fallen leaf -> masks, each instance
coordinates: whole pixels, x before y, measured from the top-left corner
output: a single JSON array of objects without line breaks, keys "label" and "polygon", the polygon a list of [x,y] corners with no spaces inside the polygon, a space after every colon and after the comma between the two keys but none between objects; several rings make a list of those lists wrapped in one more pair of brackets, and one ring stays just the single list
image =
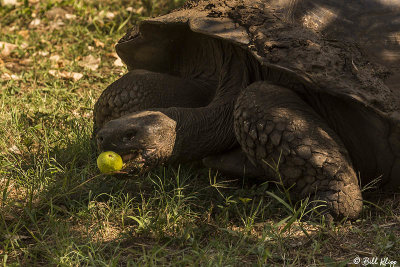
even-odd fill
[{"label": "fallen leaf", "polygon": [[43,38],[40,40],[40,43],[45,44],[52,46],[52,43],[49,41]]},{"label": "fallen leaf", "polygon": [[39,55],[44,57],[49,55],[49,52],[47,51],[39,51],[38,54]]},{"label": "fallen leaf", "polygon": [[13,145],[13,146],[9,148],[9,151],[16,154],[22,154],[18,147],[15,145]]},{"label": "fallen leaf", "polygon": [[104,43],[99,40],[95,38],[93,38],[93,40],[95,44],[96,47],[99,47],[104,48]]},{"label": "fallen leaf", "polygon": [[105,17],[108,19],[113,19],[115,16],[115,14],[111,12],[110,11],[106,12],[103,10],[101,10],[98,14],[98,19],[101,19]]},{"label": "fallen leaf", "polygon": [[9,73],[15,73],[20,71],[25,67],[22,67],[19,63],[15,62],[9,62],[11,61],[7,62],[6,61],[5,66],[6,68],[12,72]]},{"label": "fallen leaf", "polygon": [[17,5],[17,1],[15,0],[2,0],[3,5]]},{"label": "fallen leaf", "polygon": [[91,70],[94,71],[99,67],[100,62],[100,58],[96,58],[92,55],[88,55],[88,56],[83,57],[81,61],[78,62],[79,67],[80,66]]},{"label": "fallen leaf", "polygon": [[5,27],[4,26],[4,30],[7,32],[14,32],[20,27],[15,26],[17,25],[13,25],[11,26],[7,27],[9,28]]},{"label": "fallen leaf", "polygon": [[26,39],[29,37],[29,31],[27,30],[20,30],[19,32],[18,30],[18,35],[22,36],[25,40]]},{"label": "fallen leaf", "polygon": [[32,63],[34,61],[30,58],[25,58],[19,61],[19,63],[23,65],[28,65]]},{"label": "fallen leaf", "polygon": [[63,71],[61,72],[57,70],[49,70],[49,74],[53,76],[58,78],[62,78],[71,80],[76,81],[80,80],[83,76],[83,74],[75,72],[71,72]]},{"label": "fallen leaf", "polygon": [[144,11],[144,7],[142,6],[138,8],[133,10],[134,13],[141,15],[143,15]]},{"label": "fallen leaf", "polygon": [[15,74],[3,73],[0,77],[3,80],[21,80],[21,77]]},{"label": "fallen leaf", "polygon": [[12,51],[19,47],[18,46],[14,44],[4,42],[0,42],[0,55],[4,57],[6,57],[10,55]]},{"label": "fallen leaf", "polygon": [[81,79],[83,76],[83,74],[75,72],[62,72],[61,74],[63,78],[70,79],[74,80],[72,81],[77,81]]},{"label": "fallen leaf", "polygon": [[76,15],[67,13],[66,15],[65,13],[65,18],[68,20],[72,20],[76,19]]},{"label": "fallen leaf", "polygon": [[50,20],[54,20],[58,18],[65,18],[67,11],[62,8],[58,7],[54,7],[46,12],[45,11],[45,16]]},{"label": "fallen leaf", "polygon": [[124,64],[120,58],[116,59],[114,62],[114,66],[120,67],[124,66]]},{"label": "fallen leaf", "polygon": [[107,18],[111,20],[112,19],[115,17],[115,14],[111,12],[108,12],[105,14],[106,18]]},{"label": "fallen leaf", "polygon": [[66,24],[61,20],[59,19],[49,24],[49,28],[50,30],[59,29]]},{"label": "fallen leaf", "polygon": [[60,76],[58,75],[58,71],[56,70],[49,70],[49,74],[55,77],[56,77]]},{"label": "fallen leaf", "polygon": [[119,58],[118,54],[115,52],[111,52],[113,53],[108,53],[105,55],[116,58],[117,60]]},{"label": "fallen leaf", "polygon": [[55,55],[50,56],[49,60],[54,62],[58,62],[59,61],[61,57],[59,55],[55,54]]},{"label": "fallen leaf", "polygon": [[25,49],[29,46],[28,43],[25,42],[23,43],[19,46],[23,49]]},{"label": "fallen leaf", "polygon": [[32,20],[29,25],[28,27],[31,28],[35,28],[39,26],[41,22],[42,21],[38,18],[37,18],[33,20]]},{"label": "fallen leaf", "polygon": [[72,63],[68,60],[67,60],[56,54],[55,54],[51,56],[50,55],[49,60],[50,60],[52,64],[51,64],[53,68],[57,68],[62,67],[60,68],[67,66],[71,64]]}]

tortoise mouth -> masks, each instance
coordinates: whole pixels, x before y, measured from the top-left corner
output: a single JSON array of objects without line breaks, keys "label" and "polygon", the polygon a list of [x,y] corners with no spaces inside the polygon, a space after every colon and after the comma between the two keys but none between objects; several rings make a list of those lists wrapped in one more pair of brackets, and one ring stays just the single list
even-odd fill
[{"label": "tortoise mouth", "polygon": [[121,172],[128,175],[136,175],[141,174],[147,171],[157,164],[158,161],[156,157],[155,158],[156,153],[156,149],[146,149],[142,150],[134,150],[129,153],[122,154],[121,156],[124,163],[124,166]]},{"label": "tortoise mouth", "polygon": [[135,162],[139,163],[140,162],[144,162],[144,160],[141,156],[139,152],[140,151],[133,151],[130,153],[122,155],[123,162],[126,163]]}]

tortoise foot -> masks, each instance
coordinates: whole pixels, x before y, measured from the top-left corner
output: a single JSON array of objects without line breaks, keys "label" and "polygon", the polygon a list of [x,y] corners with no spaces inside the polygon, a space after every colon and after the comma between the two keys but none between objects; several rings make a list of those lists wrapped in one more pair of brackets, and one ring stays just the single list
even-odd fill
[{"label": "tortoise foot", "polygon": [[239,96],[235,109],[235,133],[242,149],[250,160],[258,166],[263,168],[267,177],[277,180],[281,180],[285,186],[292,187],[293,196],[298,199],[312,194],[315,199],[325,201],[330,213],[337,218],[343,217],[356,218],[360,214],[362,207],[362,199],[358,181],[347,151],[337,134],[331,129],[316,112],[295,93],[289,89],[264,82],[258,82],[251,85]]}]

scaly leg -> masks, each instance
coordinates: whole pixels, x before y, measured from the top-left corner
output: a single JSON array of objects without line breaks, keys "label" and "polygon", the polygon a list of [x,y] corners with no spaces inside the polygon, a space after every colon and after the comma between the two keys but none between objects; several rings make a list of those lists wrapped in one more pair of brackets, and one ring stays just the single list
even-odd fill
[{"label": "scaly leg", "polygon": [[242,149],[251,161],[264,169],[267,176],[272,174],[271,166],[275,166],[279,161],[279,171],[285,185],[290,186],[295,185],[293,189],[297,196],[303,197],[313,194],[317,199],[326,201],[331,214],[335,217],[345,217],[354,218],[358,217],[362,209],[362,198],[357,178],[347,151],[340,139],[334,131],[330,129],[320,116],[294,92],[289,89],[263,82],[256,82],[245,89],[238,98],[234,113],[234,123],[235,133]]}]

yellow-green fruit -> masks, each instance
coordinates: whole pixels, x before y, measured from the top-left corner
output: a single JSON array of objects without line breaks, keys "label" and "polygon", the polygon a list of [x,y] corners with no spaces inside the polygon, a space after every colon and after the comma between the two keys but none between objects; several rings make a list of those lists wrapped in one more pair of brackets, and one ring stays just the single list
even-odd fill
[{"label": "yellow-green fruit", "polygon": [[107,152],[103,152],[98,156],[97,161],[97,165],[99,169],[102,173],[110,173],[112,172],[121,170],[123,166],[123,162],[121,156],[118,154],[112,151],[105,151]]}]

